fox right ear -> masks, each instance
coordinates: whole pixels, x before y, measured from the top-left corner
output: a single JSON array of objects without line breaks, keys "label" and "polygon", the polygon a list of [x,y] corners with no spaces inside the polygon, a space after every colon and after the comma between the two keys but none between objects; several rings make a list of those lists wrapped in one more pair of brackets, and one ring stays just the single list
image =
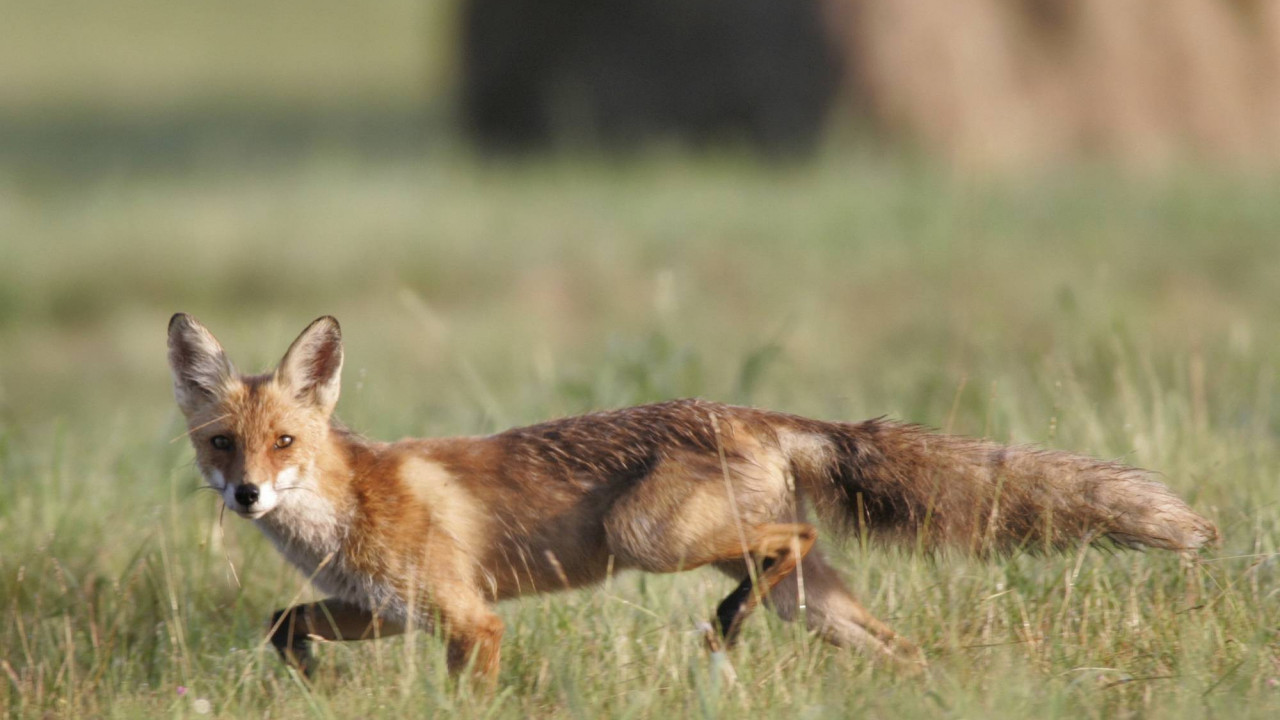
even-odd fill
[{"label": "fox right ear", "polygon": [[221,395],[235,377],[235,371],[222,347],[210,332],[192,317],[184,313],[177,313],[171,319],[168,330],[168,358],[173,378],[175,397],[180,408],[186,416],[190,416]]},{"label": "fox right ear", "polygon": [[277,368],[275,375],[278,382],[293,393],[298,399],[313,403],[327,414],[332,412],[338,400],[340,389],[340,378],[343,361],[342,337],[340,327],[336,319],[331,316],[323,316],[312,322],[291,345]]}]

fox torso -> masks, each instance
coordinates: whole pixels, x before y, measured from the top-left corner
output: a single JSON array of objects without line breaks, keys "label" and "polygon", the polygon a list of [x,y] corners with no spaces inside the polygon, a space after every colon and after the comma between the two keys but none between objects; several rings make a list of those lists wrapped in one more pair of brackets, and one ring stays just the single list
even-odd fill
[{"label": "fox torso", "polygon": [[[405,613],[407,596],[428,600],[431,568],[451,556],[457,567],[469,566],[476,581],[493,600],[579,586],[602,580],[609,570],[629,567],[627,546],[640,544],[659,525],[686,522],[678,516],[703,493],[718,502],[726,493],[721,457],[732,466],[766,467],[772,461],[758,453],[744,456],[743,447],[776,448],[776,440],[748,438],[744,417],[757,411],[687,400],[554,421],[489,436],[374,443],[333,426],[315,458],[276,474],[276,507],[254,521],[279,550],[321,589],[352,602],[372,605],[393,616]],[[644,511],[610,515],[624,496]],[[758,492],[744,491],[741,506],[747,511],[762,500]],[[774,492],[768,515],[787,502],[785,495]],[[724,436],[717,438],[712,418],[723,418]],[[748,476],[736,470],[735,485]]]}]

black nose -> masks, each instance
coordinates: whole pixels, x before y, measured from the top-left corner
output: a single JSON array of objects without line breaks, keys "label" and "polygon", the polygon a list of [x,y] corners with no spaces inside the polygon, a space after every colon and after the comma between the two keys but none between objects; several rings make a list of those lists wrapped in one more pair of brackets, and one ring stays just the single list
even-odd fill
[{"label": "black nose", "polygon": [[235,489],[234,496],[237,502],[244,507],[248,508],[254,505],[259,498],[259,487],[253,484],[242,484]]}]

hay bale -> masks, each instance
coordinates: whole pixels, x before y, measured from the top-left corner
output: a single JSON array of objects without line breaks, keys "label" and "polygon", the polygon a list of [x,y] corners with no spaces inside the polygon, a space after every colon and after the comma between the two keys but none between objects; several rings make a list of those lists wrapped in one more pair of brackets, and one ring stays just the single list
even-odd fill
[{"label": "hay bale", "polygon": [[840,38],[847,74],[845,93],[847,114],[867,116],[882,130],[912,139],[932,151],[964,164],[1015,166],[1094,156],[1154,167],[1189,158],[1241,164],[1272,164],[1280,159],[1280,3],[1265,0],[825,0],[834,36]]}]

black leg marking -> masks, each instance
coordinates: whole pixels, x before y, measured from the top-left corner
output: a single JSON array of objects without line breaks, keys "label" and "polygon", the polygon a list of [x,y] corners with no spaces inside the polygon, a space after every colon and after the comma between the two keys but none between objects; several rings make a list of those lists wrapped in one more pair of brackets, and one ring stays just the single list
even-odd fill
[{"label": "black leg marking", "polygon": [[751,580],[748,576],[718,606],[716,612],[717,625],[726,645],[732,646],[739,630],[739,616],[742,606],[750,596],[753,589]]},{"label": "black leg marking", "polygon": [[[747,576],[718,606],[716,612],[717,625],[726,645],[732,647],[739,633],[742,619],[741,614],[743,607],[751,597],[754,590],[751,576]],[[761,565],[761,572],[767,571],[774,563],[774,558],[766,558]]]},{"label": "black leg marking", "polygon": [[289,609],[274,612],[269,627],[274,628],[270,641],[286,664],[296,668],[306,677],[310,678],[314,670],[314,663],[309,648],[310,642],[305,632],[295,632],[296,614]]}]

